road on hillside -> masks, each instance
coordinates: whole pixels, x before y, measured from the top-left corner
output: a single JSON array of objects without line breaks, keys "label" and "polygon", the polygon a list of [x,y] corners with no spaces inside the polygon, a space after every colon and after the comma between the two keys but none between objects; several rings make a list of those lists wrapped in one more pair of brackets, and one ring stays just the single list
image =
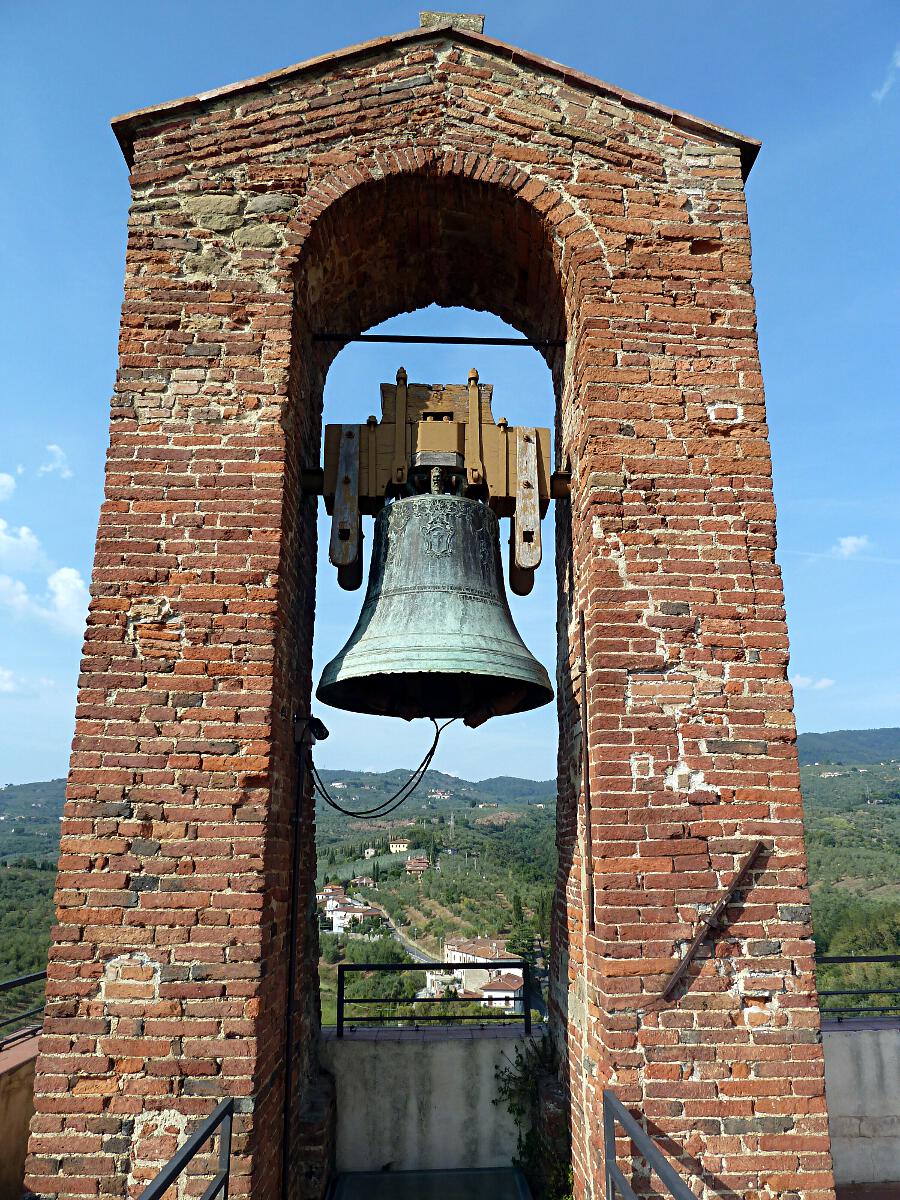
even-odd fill
[{"label": "road on hillside", "polygon": [[433,957],[427,954],[404,936],[388,914],[386,910],[376,903],[372,902],[372,906],[379,909],[393,936],[412,958],[421,963],[430,963],[434,961]]}]

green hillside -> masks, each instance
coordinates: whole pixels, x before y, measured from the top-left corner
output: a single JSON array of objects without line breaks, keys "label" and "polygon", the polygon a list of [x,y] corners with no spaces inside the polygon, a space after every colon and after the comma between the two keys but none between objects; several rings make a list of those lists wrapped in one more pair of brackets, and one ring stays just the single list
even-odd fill
[{"label": "green hillside", "polygon": [[64,803],[65,779],[57,779],[48,781],[0,787],[0,864],[12,865],[23,860],[33,860],[37,863],[54,864],[58,855],[59,825]]},{"label": "green hillside", "polygon": [[[317,803],[317,833],[320,879],[377,873],[381,884],[377,898],[399,923],[432,946],[448,935],[531,933],[545,941],[555,868],[555,783],[501,776],[474,782],[437,771],[428,771],[416,793],[391,817],[358,821]],[[900,951],[900,729],[885,729],[800,735],[801,773],[816,942],[821,953]],[[64,780],[0,787],[0,978],[43,965],[48,942]],[[324,770],[320,774],[337,801],[351,809],[377,807],[408,779],[406,770],[382,773]],[[401,857],[388,854],[387,839],[400,830],[414,848],[441,866],[418,881],[404,874]],[[376,847],[376,859],[363,858],[368,846]]]},{"label": "green hillside", "polygon": [[845,762],[860,765],[864,765],[900,759],[900,727],[866,730],[846,730],[823,733],[803,733],[798,736],[798,751],[801,764]]}]

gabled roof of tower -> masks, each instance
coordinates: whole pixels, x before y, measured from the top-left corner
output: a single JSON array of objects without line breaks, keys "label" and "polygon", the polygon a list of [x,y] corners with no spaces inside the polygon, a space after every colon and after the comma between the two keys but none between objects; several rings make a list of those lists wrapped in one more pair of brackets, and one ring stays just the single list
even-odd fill
[{"label": "gabled roof of tower", "polygon": [[681,130],[699,135],[713,141],[734,145],[740,150],[743,178],[747,177],[761,146],[758,140],[642,97],[589,75],[483,34],[456,25],[448,21],[360,43],[249,79],[204,92],[136,110],[116,117],[110,123],[129,166],[133,161],[133,143],[137,131],[152,120],[182,112],[222,98],[239,94],[273,82],[359,57],[413,43],[446,38],[487,51],[513,64],[532,68],[570,84],[615,99],[628,107],[649,113]]}]

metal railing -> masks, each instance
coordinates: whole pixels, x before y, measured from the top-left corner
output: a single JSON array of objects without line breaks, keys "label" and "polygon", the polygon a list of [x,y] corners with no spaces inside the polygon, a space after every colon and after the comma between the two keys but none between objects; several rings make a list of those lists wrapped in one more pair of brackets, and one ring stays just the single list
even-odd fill
[{"label": "metal railing", "polygon": [[[339,963],[337,969],[336,1037],[342,1038],[345,1029],[361,1023],[386,1025],[401,1022],[414,1024],[440,1022],[445,1025],[470,1022],[480,1025],[500,1021],[508,1024],[521,1019],[525,1035],[530,1036],[532,1027],[530,1001],[533,995],[530,966],[524,959],[464,963],[430,962],[418,963]],[[473,1000],[470,996],[449,994],[441,997],[363,997],[346,995],[346,976],[348,972],[398,972],[443,970],[454,973],[473,970],[490,971],[505,968],[521,972],[523,981],[521,1014],[492,1006],[489,1000]],[[393,1006],[457,1005],[478,1004],[480,1012],[441,1013],[436,1015],[413,1012],[393,1011],[388,1015],[348,1015],[346,1008],[368,1005]]]},{"label": "metal railing", "polygon": [[213,1200],[221,1194],[221,1200],[228,1200],[233,1115],[235,1106],[232,1098],[223,1099],[140,1194],[139,1200],[160,1200],[185,1169],[208,1139],[222,1126],[219,1140],[217,1173],[201,1195],[200,1200]]},{"label": "metal railing", "polygon": [[697,1200],[696,1194],[690,1189],[647,1132],[627,1110],[611,1090],[603,1090],[603,1118],[604,1164],[607,1200],[614,1200],[616,1193],[628,1200],[639,1200],[635,1192],[616,1162],[616,1124],[620,1126],[653,1172],[657,1175],[667,1192],[676,1200]]},{"label": "metal railing", "polygon": [[[844,985],[819,989],[820,1013],[823,1018],[832,1018],[840,1022],[849,1019],[891,1015],[900,1013],[900,970],[890,980],[882,982],[877,980],[864,979],[861,986],[852,986],[853,981],[838,979],[832,982]],[[849,955],[817,955],[815,960],[818,967],[839,966],[854,966],[868,964],[885,964],[895,968],[900,967],[900,954]]]},{"label": "metal railing", "polygon": [[12,1039],[22,1037],[34,1031],[40,1023],[31,1019],[42,1015],[44,1008],[44,1001],[42,996],[39,1004],[33,1005],[37,989],[30,985],[46,980],[46,971],[39,971],[0,982],[0,996],[22,988],[26,992],[23,1000],[0,1004],[0,1049]]}]

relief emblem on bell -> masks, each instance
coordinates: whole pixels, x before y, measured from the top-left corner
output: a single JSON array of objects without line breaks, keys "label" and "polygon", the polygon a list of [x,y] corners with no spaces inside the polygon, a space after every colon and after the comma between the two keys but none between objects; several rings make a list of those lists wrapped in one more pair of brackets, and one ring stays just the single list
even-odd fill
[{"label": "relief emblem on bell", "polygon": [[439,556],[448,554],[451,549],[455,532],[455,528],[448,519],[448,514],[436,512],[422,524],[422,531],[424,548],[433,555]]}]

